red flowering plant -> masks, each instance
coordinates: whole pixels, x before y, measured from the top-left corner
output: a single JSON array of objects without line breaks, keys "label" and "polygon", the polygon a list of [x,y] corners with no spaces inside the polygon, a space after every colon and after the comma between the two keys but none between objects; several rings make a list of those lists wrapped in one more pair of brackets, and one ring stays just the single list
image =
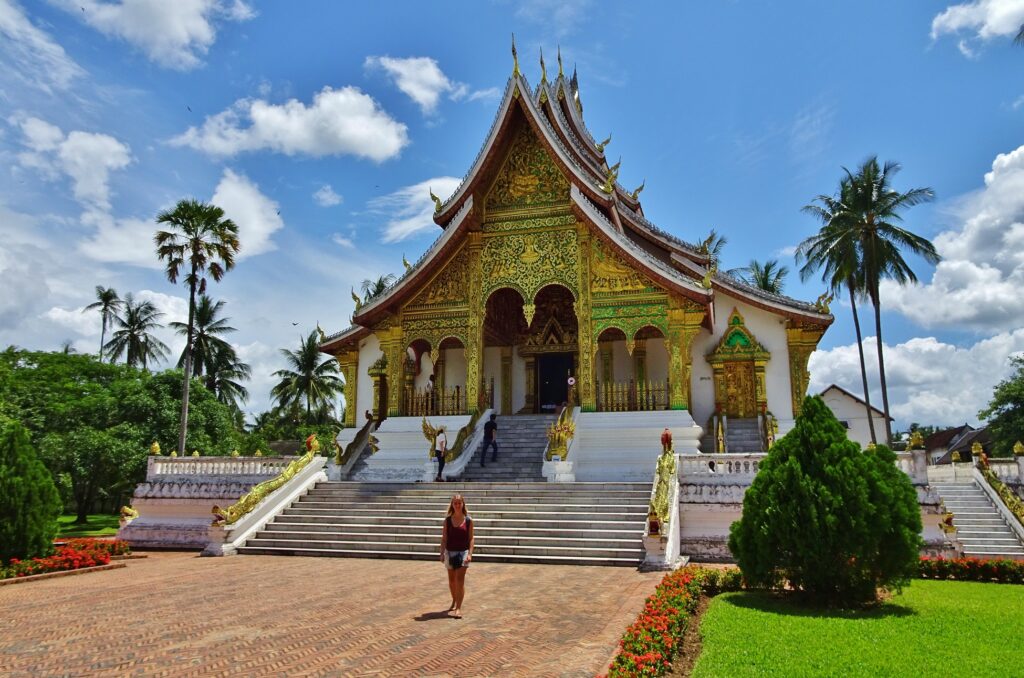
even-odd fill
[{"label": "red flowering plant", "polygon": [[53,555],[25,560],[12,558],[6,567],[0,567],[0,579],[15,577],[21,577],[52,572],[71,570],[108,564],[110,560],[110,555],[102,550],[78,550],[67,545],[58,547]]},{"label": "red flowering plant", "polygon": [[919,561],[919,577],[929,579],[975,581],[1024,584],[1024,562],[1007,559],[981,559],[972,557],[953,559],[921,557]]},{"label": "red flowering plant", "polygon": [[109,556],[118,556],[127,555],[131,553],[130,547],[126,541],[113,539],[102,539],[81,538],[69,540],[66,545],[78,551],[99,552],[105,553]]},{"label": "red flowering plant", "polygon": [[644,608],[633,624],[629,626],[620,642],[619,650],[609,667],[608,678],[640,676],[660,676],[668,671],[686,630],[690,618],[696,609],[702,594],[738,589],[741,583],[738,570],[720,571],[689,567],[667,574],[651,596],[645,602]]}]

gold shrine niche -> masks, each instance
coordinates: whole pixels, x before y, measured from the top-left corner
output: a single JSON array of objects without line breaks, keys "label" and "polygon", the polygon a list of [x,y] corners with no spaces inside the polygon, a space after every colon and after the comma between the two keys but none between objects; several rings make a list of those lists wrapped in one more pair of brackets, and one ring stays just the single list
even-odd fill
[{"label": "gold shrine niche", "polygon": [[765,377],[765,364],[770,358],[770,354],[746,327],[742,316],[735,307],[729,318],[726,330],[714,351],[706,357],[713,369],[716,411],[727,416],[737,418],[753,418],[767,409],[767,401]]}]

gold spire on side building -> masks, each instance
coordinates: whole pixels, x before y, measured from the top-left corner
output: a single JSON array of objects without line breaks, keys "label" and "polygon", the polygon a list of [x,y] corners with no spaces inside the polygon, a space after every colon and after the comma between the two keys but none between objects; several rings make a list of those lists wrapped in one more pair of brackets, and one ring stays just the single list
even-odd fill
[{"label": "gold spire on side building", "polygon": [[518,77],[520,74],[517,51],[515,43],[514,33],[512,33],[512,44],[511,48],[513,59],[514,64],[513,75]]},{"label": "gold spire on side building", "polygon": [[436,214],[440,213],[442,206],[442,202],[439,197],[432,193],[432,189],[428,189],[430,197],[434,203],[435,207],[434,212]]},{"label": "gold spire on side building", "polygon": [[644,179],[641,185],[636,188],[630,195],[630,196],[634,201],[638,199],[639,194],[644,190],[645,186],[646,180]]},{"label": "gold spire on side building", "polygon": [[562,57],[560,51],[560,44],[557,49],[558,77],[564,77]]},{"label": "gold spire on side building", "polygon": [[612,135],[610,133],[607,138],[601,142],[596,145],[597,151],[600,153],[604,153],[605,147],[609,144],[612,139]]},{"label": "gold spire on side building", "polygon": [[540,49],[540,56],[539,60],[542,74],[541,79],[542,84],[547,82],[546,68],[543,53],[542,46]]}]

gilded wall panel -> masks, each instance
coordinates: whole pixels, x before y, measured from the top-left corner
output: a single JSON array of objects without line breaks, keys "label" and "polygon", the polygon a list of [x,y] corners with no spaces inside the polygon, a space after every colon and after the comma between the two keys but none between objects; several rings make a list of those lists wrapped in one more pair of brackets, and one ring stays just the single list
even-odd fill
[{"label": "gilded wall panel", "polygon": [[485,202],[487,211],[532,208],[550,205],[568,204],[569,200],[569,183],[529,126],[524,124],[517,131],[504,164],[497,176]]},{"label": "gilded wall panel", "polygon": [[578,299],[578,283],[579,251],[576,232],[572,229],[523,234],[511,233],[498,237],[486,238],[481,252],[480,263],[482,275],[482,299],[486,299],[490,292],[501,287],[510,287],[521,292],[528,304],[539,290],[547,284],[557,283],[566,286]]},{"label": "gilded wall panel", "polygon": [[445,264],[443,268],[408,305],[412,307],[446,305],[466,302],[468,295],[467,283],[468,279],[468,255],[464,247]]},{"label": "gilded wall panel", "polygon": [[615,294],[626,292],[652,291],[658,289],[651,281],[637,271],[613,252],[598,238],[592,238],[590,287],[594,295]]}]

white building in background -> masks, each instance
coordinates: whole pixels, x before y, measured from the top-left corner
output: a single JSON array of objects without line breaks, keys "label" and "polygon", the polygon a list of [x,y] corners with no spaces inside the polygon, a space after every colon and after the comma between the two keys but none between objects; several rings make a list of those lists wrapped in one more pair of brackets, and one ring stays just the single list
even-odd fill
[{"label": "white building in background", "polygon": [[[822,391],[820,395],[836,417],[847,430],[848,438],[865,447],[871,442],[871,438],[865,400],[834,384]],[[873,406],[871,408],[876,440],[884,441],[885,435],[885,414]]]}]

